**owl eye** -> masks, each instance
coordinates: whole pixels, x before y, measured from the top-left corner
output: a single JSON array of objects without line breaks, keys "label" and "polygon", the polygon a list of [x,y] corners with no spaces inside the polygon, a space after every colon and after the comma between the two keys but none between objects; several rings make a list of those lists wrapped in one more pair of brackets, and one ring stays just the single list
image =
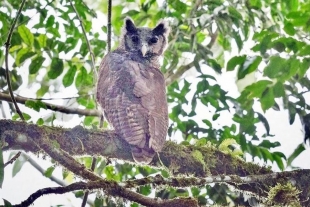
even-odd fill
[{"label": "owl eye", "polygon": [[132,35],[131,38],[132,42],[137,43],[139,42],[139,37],[136,35]]},{"label": "owl eye", "polygon": [[158,37],[152,37],[149,41],[150,44],[154,44],[158,42]]}]

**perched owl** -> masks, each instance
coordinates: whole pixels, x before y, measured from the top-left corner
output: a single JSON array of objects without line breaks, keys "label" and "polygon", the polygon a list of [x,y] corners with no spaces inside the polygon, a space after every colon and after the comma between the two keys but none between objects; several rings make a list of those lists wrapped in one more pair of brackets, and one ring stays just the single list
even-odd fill
[{"label": "perched owl", "polygon": [[104,114],[110,125],[112,125],[116,132],[131,145],[132,156],[137,163],[150,163],[155,153],[160,151],[164,145],[168,127],[168,113],[164,77],[160,70],[159,59],[162,55],[167,44],[167,39],[169,32],[169,27],[166,22],[162,21],[153,29],[142,27],[136,27],[130,18],[125,18],[119,47],[105,56],[100,65],[99,77],[97,84],[97,101],[103,110]]}]

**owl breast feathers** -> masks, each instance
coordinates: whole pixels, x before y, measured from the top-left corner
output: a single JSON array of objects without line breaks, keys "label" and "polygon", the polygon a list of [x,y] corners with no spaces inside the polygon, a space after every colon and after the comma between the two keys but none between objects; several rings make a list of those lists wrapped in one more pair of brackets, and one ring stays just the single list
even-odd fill
[{"label": "owl breast feathers", "polygon": [[136,27],[130,18],[126,18],[122,33],[120,46],[114,51],[106,55],[102,61],[100,68],[99,77],[97,85],[97,101],[103,110],[105,117],[119,135],[130,144],[134,161],[141,163],[150,163],[155,153],[160,151],[164,145],[168,127],[168,113],[164,77],[160,70],[158,60],[161,56],[167,43],[167,38],[169,29],[165,22],[161,22],[153,29]]}]

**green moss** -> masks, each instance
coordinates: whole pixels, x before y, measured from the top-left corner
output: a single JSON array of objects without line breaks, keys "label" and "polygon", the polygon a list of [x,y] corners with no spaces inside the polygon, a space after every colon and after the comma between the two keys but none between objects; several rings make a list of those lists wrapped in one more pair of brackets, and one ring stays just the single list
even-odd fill
[{"label": "green moss", "polygon": [[279,183],[273,187],[271,187],[268,193],[267,202],[268,205],[283,206],[283,205],[295,207],[301,207],[298,196],[300,193],[300,191],[294,186],[290,183],[282,184]]}]

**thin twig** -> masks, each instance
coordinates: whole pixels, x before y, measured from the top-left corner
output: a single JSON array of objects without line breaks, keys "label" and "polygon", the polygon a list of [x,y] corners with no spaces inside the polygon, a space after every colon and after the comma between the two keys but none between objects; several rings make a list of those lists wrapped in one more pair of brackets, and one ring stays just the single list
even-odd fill
[{"label": "thin twig", "polygon": [[107,30],[107,43],[108,47],[107,49],[109,53],[111,50],[111,20],[112,4],[112,0],[109,0],[108,3],[108,15]]},{"label": "thin twig", "polygon": [[[23,153],[22,152],[22,157],[24,157],[24,159],[28,161],[31,165],[43,175],[44,175],[45,171],[38,163],[29,156],[27,154]],[[61,186],[65,186],[67,185],[64,181],[59,179],[56,177],[52,175],[49,177],[48,177],[50,180],[56,183]]]},{"label": "thin twig", "polygon": [[95,66],[95,60],[94,53],[92,51],[90,43],[87,37],[86,31],[84,27],[83,22],[78,13],[73,3],[72,4],[72,0],[70,0],[70,4],[75,12],[78,19],[80,23],[81,28],[89,51],[91,59],[91,66],[95,76],[96,76],[95,79],[97,79],[97,72]]},{"label": "thin twig", "polygon": [[194,67],[194,61],[192,61],[192,62],[186,65],[182,65],[175,73],[167,74],[166,72],[165,76],[166,82],[166,86],[170,85],[171,84],[175,81],[179,79],[184,73],[193,67]]},{"label": "thin twig", "polygon": [[[92,109],[94,110],[89,110],[74,108],[70,108],[58,105],[52,104],[45,102],[42,101],[42,102],[46,107],[46,108],[50,110],[64,113],[69,114],[75,114],[87,116],[96,116],[100,117],[102,113],[98,110]],[[15,99],[17,103],[24,104],[26,103],[26,101],[32,100],[36,101],[34,99],[21,97],[22,96],[16,96]],[[3,100],[8,102],[12,102],[12,101],[11,97],[7,94],[0,92],[0,100]]]},{"label": "thin twig", "polygon": [[13,31],[15,27],[17,20],[19,17],[24,6],[26,0],[23,0],[19,9],[9,31],[8,38],[7,36],[7,40],[5,43],[5,49],[6,47],[5,54],[5,59],[6,75],[7,83],[10,95],[13,103],[15,107],[16,111],[19,115],[22,120],[25,120],[23,115],[19,108],[15,99],[14,96],[11,84],[10,77],[8,62],[8,58],[10,45],[12,36],[13,35]]},{"label": "thin twig", "polygon": [[[88,200],[89,190],[87,190],[84,195],[83,200],[81,206],[81,207],[85,207],[86,203]],[[92,157],[91,171],[95,171],[93,170],[95,169],[97,160],[96,157]]]},{"label": "thin twig", "polygon": [[[26,154],[24,153],[22,153],[22,156],[37,170],[43,175],[44,175],[45,171],[36,161]],[[49,177],[48,177],[50,180],[56,183],[61,186],[67,186],[67,183],[60,179],[59,179],[56,177],[52,175]],[[89,200],[87,200],[87,202],[89,205],[93,205],[93,202]]]},{"label": "thin twig", "polygon": [[4,164],[4,169],[7,165],[11,164],[20,156],[21,152],[20,151],[14,156],[12,157],[14,158],[12,158],[7,162]]}]

